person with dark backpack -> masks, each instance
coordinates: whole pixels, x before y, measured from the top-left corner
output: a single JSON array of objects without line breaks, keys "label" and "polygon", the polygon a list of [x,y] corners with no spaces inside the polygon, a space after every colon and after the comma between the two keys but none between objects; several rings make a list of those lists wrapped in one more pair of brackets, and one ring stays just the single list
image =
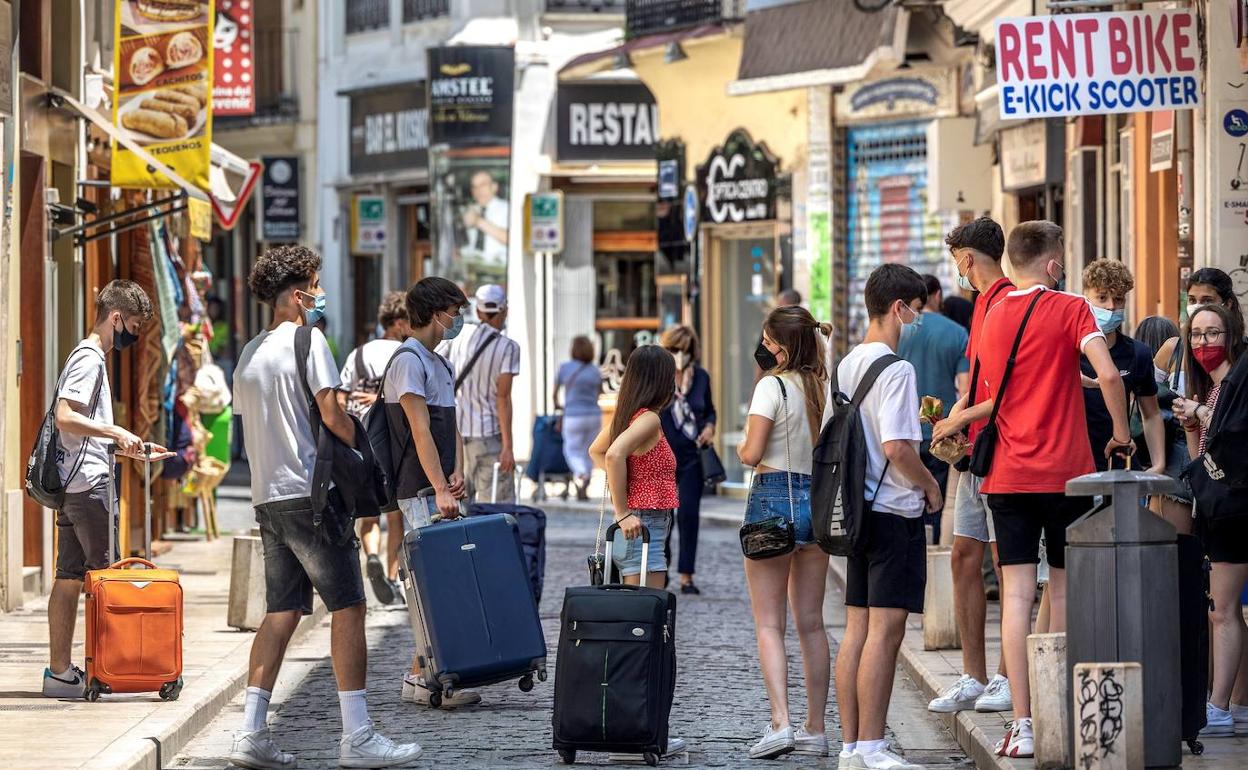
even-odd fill
[{"label": "person with dark backpack", "polygon": [[[392,356],[410,333],[404,292],[394,291],[386,296],[378,309],[378,324],[382,330],[382,336],[368,341],[351,352],[340,374],[344,390],[341,400],[349,413],[364,419],[369,409],[377,400],[383,373]],[[366,556],[366,575],[377,598],[383,605],[402,600],[403,593],[397,584],[399,553],[403,535],[402,518],[397,508],[386,510],[387,526],[386,559],[384,566],[379,554],[381,543],[381,530],[379,518],[359,518],[359,534]]]},{"label": "person with dark backpack", "polygon": [[836,685],[843,735],[839,767],[878,770],[922,770],[891,751],[884,733],[896,662],[909,612],[922,613],[926,578],[926,545],[923,514],[942,509],[942,490],[919,456],[921,438],[915,367],[894,355],[904,326],[916,322],[928,291],[922,277],[908,266],[886,263],[872,272],[865,285],[865,301],[870,323],[863,343],[851,350],[836,368],[837,394],[824,414],[831,420],[846,419],[844,392],[855,392],[862,431],[866,458],[850,457],[848,467],[865,469],[865,502],[862,507],[857,540],[849,555],[846,577],[846,627],[836,658]]}]

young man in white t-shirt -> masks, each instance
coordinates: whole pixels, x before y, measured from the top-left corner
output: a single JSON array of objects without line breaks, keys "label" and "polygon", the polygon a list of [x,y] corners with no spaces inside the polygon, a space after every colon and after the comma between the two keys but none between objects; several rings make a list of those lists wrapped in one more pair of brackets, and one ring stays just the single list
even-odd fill
[{"label": "young man in white t-shirt", "polygon": [[294,768],[295,757],[278,749],[266,725],[267,709],[288,642],[302,617],[311,613],[314,588],[331,612],[331,649],[343,723],[339,762],[342,767],[379,768],[407,764],[422,753],[416,744],[396,744],[373,730],[366,703],[367,646],[365,636],[365,604],[357,542],[350,534],[350,513],[336,508],[334,490],[317,526],[312,507],[312,479],[317,451],[310,417],[309,396],[315,399],[324,428],[350,446],[355,446],[355,428],[336,398],[340,379],[325,336],[314,327],[306,367],[307,389],[300,380],[295,351],[296,330],[303,325],[314,325],[323,316],[327,298],[319,282],[320,256],[303,246],[281,246],[259,256],[248,281],[255,297],[273,308],[271,326],[245,345],[234,374],[234,412],[241,416],[252,481],[252,495],[265,552],[266,615],[253,640],[242,730],[236,733],[229,761],[246,768]]},{"label": "young man in white t-shirt", "polygon": [[[922,613],[926,574],[926,555],[923,513],[942,510],[942,489],[920,459],[921,432],[915,369],[903,359],[883,369],[859,407],[868,449],[866,492],[870,503],[868,533],[862,554],[848,558],[846,589],[847,622],[836,664],[836,687],[844,738],[839,767],[878,770],[922,770],[890,751],[885,736],[885,723],[891,697],[897,653],[903,639],[908,613]],[[880,357],[895,353],[903,326],[915,322],[926,299],[926,285],[919,274],[904,265],[886,264],[874,270],[865,285],[865,302],[870,322],[864,341],[845,356],[837,368],[839,391],[852,395],[869,367]]]},{"label": "young man in white t-shirt", "polygon": [[[378,308],[378,322],[383,336],[370,340],[352,351],[340,373],[342,388],[339,399],[348,412],[363,419],[377,398],[385,368],[395,352],[411,332],[403,291],[389,292]],[[379,517],[359,518],[360,537],[366,556],[366,573],[376,597],[383,605],[402,600],[403,593],[397,583],[399,549],[403,539],[402,517],[397,509],[386,513],[388,530],[385,566],[380,559],[381,531]]]},{"label": "young man in white t-shirt", "polygon": [[125,349],[138,340],[140,328],[154,315],[147,293],[133,281],[117,279],[104,286],[96,300],[96,321],[90,332],[71,352],[58,386],[55,419],[60,438],[57,469],[66,491],[64,503],[56,516],[58,539],[55,580],[48,601],[49,663],[43,675],[43,695],[55,698],[75,698],[83,696],[86,681],[84,672],[72,664],[71,651],[78,606],[86,570],[108,567],[112,547],[111,502],[107,496],[107,479],[110,469],[109,445],[115,443],[119,454],[133,459],[153,461],[173,456],[163,447],[151,444],[149,456],[140,437],[113,423],[112,395],[105,362],[107,352]]}]

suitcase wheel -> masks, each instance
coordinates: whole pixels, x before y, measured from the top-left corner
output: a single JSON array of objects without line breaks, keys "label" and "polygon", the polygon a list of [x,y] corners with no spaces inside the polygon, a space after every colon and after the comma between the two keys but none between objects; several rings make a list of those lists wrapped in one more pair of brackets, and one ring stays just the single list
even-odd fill
[{"label": "suitcase wheel", "polygon": [[1187,742],[1189,749],[1193,755],[1202,755],[1204,751],[1204,747],[1202,742],[1198,740],[1192,739]]},{"label": "suitcase wheel", "polygon": [[442,692],[434,690],[430,692],[429,699],[429,706],[434,709],[436,709],[440,707],[442,703]]},{"label": "suitcase wheel", "polygon": [[659,754],[652,752],[645,752],[643,757],[647,765],[655,768],[659,762]]},{"label": "suitcase wheel", "polygon": [[534,680],[532,674],[527,674],[520,679],[518,683],[519,689],[523,692],[529,692],[533,690],[534,686]]},{"label": "suitcase wheel", "polygon": [[547,681],[548,676],[547,671],[544,667],[538,671],[537,676],[538,680],[542,682]]},{"label": "suitcase wheel", "polygon": [[567,764],[574,764],[576,760],[577,752],[575,749],[560,749],[558,752],[562,763]]},{"label": "suitcase wheel", "polygon": [[162,700],[169,701],[174,701],[178,699],[183,686],[183,680],[179,677],[177,680],[165,683],[159,690],[159,696]]},{"label": "suitcase wheel", "polygon": [[92,679],[86,689],[85,694],[86,701],[93,703],[98,701],[101,691],[98,681],[94,679]]}]

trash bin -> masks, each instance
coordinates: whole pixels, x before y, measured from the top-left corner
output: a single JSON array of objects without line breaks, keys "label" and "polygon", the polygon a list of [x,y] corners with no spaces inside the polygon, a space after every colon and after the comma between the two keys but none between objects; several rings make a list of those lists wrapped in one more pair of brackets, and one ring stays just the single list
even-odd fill
[{"label": "trash bin", "polygon": [[[1173,526],[1138,504],[1142,496],[1170,491],[1174,480],[1162,475],[1120,469],[1081,476],[1066,483],[1067,496],[1103,495],[1102,503],[1067,529],[1067,678],[1073,694],[1073,669],[1077,663],[1139,662],[1144,674],[1145,767],[1178,767],[1181,762],[1181,693],[1176,532]],[[1070,728],[1071,756],[1076,756],[1074,743],[1081,730],[1072,707]]]}]

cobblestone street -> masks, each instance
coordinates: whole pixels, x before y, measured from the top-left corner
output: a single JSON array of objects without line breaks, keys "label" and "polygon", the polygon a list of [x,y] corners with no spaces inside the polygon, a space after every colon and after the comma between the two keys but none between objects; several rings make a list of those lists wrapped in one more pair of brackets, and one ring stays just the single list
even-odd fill
[{"label": "cobblestone street", "polygon": [[[552,679],[526,694],[513,685],[486,687],[482,706],[457,712],[433,711],[399,702],[400,681],[411,659],[411,634],[404,609],[374,608],[369,613],[370,666],[369,685],[370,713],[378,728],[394,739],[418,741],[426,751],[419,763],[454,768],[527,768],[557,765],[558,757],[550,747],[550,717],[558,620],[564,586],[584,581],[585,558],[593,544],[594,513],[551,512],[548,527],[547,577],[541,612],[550,651],[549,667]],[[700,539],[698,582],[704,595],[678,600],[679,674],[672,720],[672,734],[689,740],[689,756],[668,759],[663,763],[700,767],[739,767],[749,764],[745,751],[761,732],[769,714],[755,655],[755,643],[735,529],[705,526]],[[269,720],[280,746],[296,754],[301,768],[336,767],[340,720],[329,656],[328,620],[289,651],[274,698]],[[970,763],[941,723],[927,715],[913,685],[899,674],[890,725],[890,737],[914,760],[933,768],[965,768]],[[214,770],[225,767],[231,734],[241,720],[241,694],[166,767]],[[790,631],[791,700],[795,720],[805,713],[798,647]],[[789,759],[788,766],[833,767],[836,760]],[[830,738],[840,736],[834,701],[828,714]],[[579,764],[605,764],[607,755],[582,753]],[[829,628],[834,639],[840,629]]]}]

